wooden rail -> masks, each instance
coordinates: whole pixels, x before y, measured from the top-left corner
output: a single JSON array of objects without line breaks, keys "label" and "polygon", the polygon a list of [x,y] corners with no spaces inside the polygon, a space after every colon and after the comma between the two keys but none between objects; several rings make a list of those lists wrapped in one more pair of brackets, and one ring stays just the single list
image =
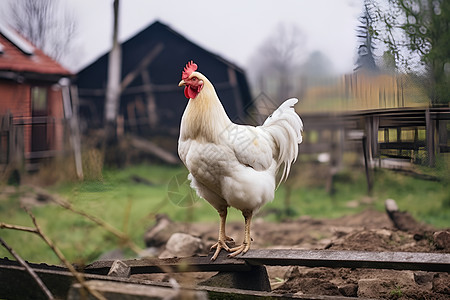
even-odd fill
[{"label": "wooden rail", "polygon": [[[271,266],[294,266],[317,267],[346,268],[362,268],[429,271],[440,272],[450,272],[450,254],[444,253],[398,252],[339,251],[327,250],[271,249],[252,250],[244,255],[229,259],[223,250],[216,261],[211,261],[209,256],[203,256],[184,258],[158,259],[154,258],[149,259],[127,260],[123,262],[131,268],[131,274],[155,273],[167,271],[175,272],[208,271],[237,272],[250,270],[252,266],[260,265]],[[84,271],[91,274],[107,274],[112,265],[113,261],[99,261],[87,266]]]},{"label": "wooden rail", "polygon": [[[450,272],[450,253],[385,252],[347,251],[316,250],[280,249],[251,250],[238,258],[228,258],[224,250],[214,262],[210,260],[211,255],[194,257],[162,259],[153,258],[145,259],[126,260],[118,263],[128,269],[122,276],[112,273],[113,265],[118,265],[117,261],[98,261],[78,270],[84,272],[84,280],[89,280],[99,288],[115,289],[125,293],[127,289],[135,290],[141,287],[154,287],[165,287],[169,291],[173,290],[169,283],[153,282],[147,280],[143,281],[129,276],[135,274],[186,272],[220,272],[205,282],[189,289],[205,292],[212,297],[227,297],[231,299],[240,299],[244,297],[267,299],[347,299],[343,297],[314,295],[294,295],[278,294],[270,292],[270,286],[265,266],[294,266],[317,267],[346,268],[365,268],[443,272]],[[41,299],[42,293],[22,266],[16,262],[6,259],[0,259],[0,298],[22,299],[26,298]],[[72,274],[62,267],[50,266],[43,264],[29,264],[55,296],[65,298],[70,288],[74,289],[74,279]],[[219,287],[213,283],[223,283],[224,276],[229,276],[232,286]]]}]

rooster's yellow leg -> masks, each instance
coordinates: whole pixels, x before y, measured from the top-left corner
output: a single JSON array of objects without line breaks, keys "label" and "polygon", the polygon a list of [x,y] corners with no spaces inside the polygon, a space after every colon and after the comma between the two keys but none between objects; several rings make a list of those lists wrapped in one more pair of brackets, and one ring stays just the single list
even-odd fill
[{"label": "rooster's yellow leg", "polygon": [[234,240],[230,237],[226,236],[225,232],[225,228],[227,213],[227,208],[219,210],[218,210],[221,221],[220,224],[219,233],[219,237],[218,242],[214,244],[211,248],[212,251],[212,249],[216,249],[215,253],[214,254],[211,259],[211,260],[215,260],[219,254],[221,250],[221,249],[225,249],[226,251],[230,251],[229,247],[226,243],[226,241],[232,241]]},{"label": "rooster's yellow leg", "polygon": [[245,234],[243,244],[240,246],[229,249],[232,253],[227,256],[231,257],[234,257],[241,253],[245,254],[250,248],[251,241],[250,232],[250,228],[252,216],[252,211],[248,210],[243,210],[242,213],[244,217],[245,221]]}]

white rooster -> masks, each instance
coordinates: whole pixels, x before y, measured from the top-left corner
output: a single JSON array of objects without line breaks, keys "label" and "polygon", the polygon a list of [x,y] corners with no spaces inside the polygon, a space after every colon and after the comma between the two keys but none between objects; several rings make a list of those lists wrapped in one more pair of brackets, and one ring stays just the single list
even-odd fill
[{"label": "white rooster", "polygon": [[[179,156],[189,171],[189,177],[192,186],[199,196],[207,200],[218,212],[221,219],[218,242],[213,245],[211,249],[216,249],[211,259],[215,261],[222,248],[231,253],[229,257],[248,252],[251,243],[250,228],[252,215],[262,206],[266,203],[273,200],[276,187],[276,178],[278,171],[282,170],[281,181],[287,178],[292,163],[296,160],[298,153],[298,144],[302,142],[301,132],[303,128],[303,124],[293,107],[299,101],[294,98],[287,100],[267,118],[263,125],[257,127],[234,124],[227,115],[211,82],[202,74],[196,71],[198,66],[191,61],[184,68],[179,86],[185,86],[184,94],[189,100],[181,121],[178,149]],[[245,221],[245,233],[243,244],[231,249],[226,242],[233,240],[225,234],[225,227],[227,210],[230,206],[242,211]]]}]

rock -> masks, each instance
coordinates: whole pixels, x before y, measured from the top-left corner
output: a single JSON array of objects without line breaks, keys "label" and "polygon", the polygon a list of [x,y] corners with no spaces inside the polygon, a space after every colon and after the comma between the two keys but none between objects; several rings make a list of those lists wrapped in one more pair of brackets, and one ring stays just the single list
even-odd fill
[{"label": "rock", "polygon": [[162,214],[156,214],[156,224],[152,227],[148,229],[144,236],[144,241],[147,247],[160,247],[166,244],[172,234],[178,231],[178,226],[169,219],[166,215]]},{"label": "rock", "polygon": [[433,234],[433,238],[435,245],[437,249],[450,249],[450,231],[438,231]]},{"label": "rock", "polygon": [[357,297],[358,293],[358,285],[356,284],[348,284],[338,288],[339,291],[343,296],[348,297]]},{"label": "rock", "polygon": [[385,199],[385,208],[388,213],[396,212],[399,211],[398,207],[395,201],[396,200],[391,199],[387,199],[386,201]]},{"label": "rock", "polygon": [[116,277],[120,277],[127,278],[129,277],[131,272],[131,268],[123,262],[120,260],[115,260],[112,265],[107,275],[109,276]]},{"label": "rock", "polygon": [[165,250],[159,257],[160,258],[183,257],[190,257],[202,251],[204,247],[202,242],[200,238],[192,236],[188,234],[182,233],[173,233],[169,239],[166,245]]},{"label": "rock", "polygon": [[428,290],[431,290],[432,286],[432,283],[434,276],[435,273],[431,272],[420,271],[416,271],[415,273],[414,271],[414,279],[417,284],[421,286],[422,286]]}]

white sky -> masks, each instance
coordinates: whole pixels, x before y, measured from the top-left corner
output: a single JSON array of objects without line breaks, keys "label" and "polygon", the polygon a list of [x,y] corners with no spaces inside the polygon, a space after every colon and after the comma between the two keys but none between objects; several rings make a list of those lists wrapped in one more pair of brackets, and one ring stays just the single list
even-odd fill
[{"label": "white sky", "polygon": [[[294,24],[307,36],[305,48],[308,52],[319,50],[331,59],[336,71],[347,72],[353,69],[357,45],[355,31],[362,8],[362,0],[234,0],[220,1],[204,0],[186,1],[164,0],[121,0],[120,7],[119,35],[121,41],[125,41],[158,19],[197,44],[245,68],[251,57],[270,35],[279,23]],[[74,68],[79,69],[107,51],[111,45],[112,33],[113,0],[66,0],[78,20],[78,39],[76,43],[79,50]]]},{"label": "white sky", "polygon": [[[251,58],[262,44],[270,37],[279,24],[296,25],[306,36],[304,52],[309,53],[318,50],[325,54],[332,62],[334,70],[341,72],[350,72],[353,68],[356,55],[357,41],[355,30],[358,24],[358,18],[362,11],[362,0],[229,0],[225,1],[207,0],[181,1],[177,0],[121,0],[120,7],[119,35],[121,41],[125,41],[157,20],[161,21],[200,46],[233,62],[246,69]],[[82,68],[107,51],[111,47],[113,19],[113,0],[64,0],[68,9],[73,12],[78,28],[78,34],[74,45],[76,50],[73,58],[67,60],[71,62],[70,69],[76,71]],[[9,1],[1,1],[0,10]]]}]

